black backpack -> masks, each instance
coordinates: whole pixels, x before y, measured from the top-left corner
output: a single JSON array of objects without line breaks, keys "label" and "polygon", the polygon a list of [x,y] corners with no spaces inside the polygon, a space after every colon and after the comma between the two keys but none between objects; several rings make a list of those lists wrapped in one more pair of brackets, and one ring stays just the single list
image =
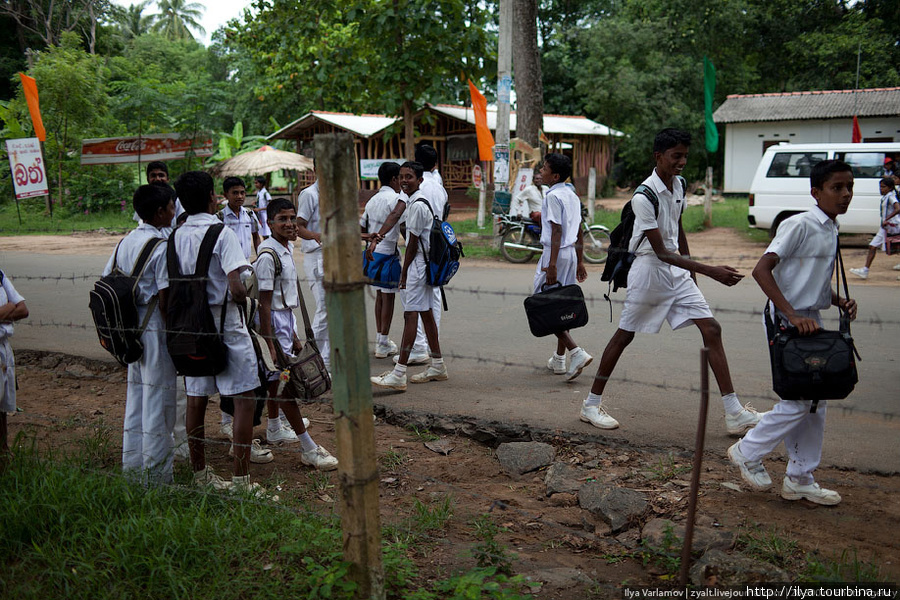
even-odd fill
[{"label": "black backpack", "polygon": [[[209,227],[202,241],[197,257],[195,272],[191,275],[185,275],[180,272],[175,243],[175,232],[169,237],[167,251],[167,264],[169,283],[166,315],[167,319],[167,347],[178,374],[197,377],[217,375],[225,369],[227,362],[226,348],[222,335],[217,328],[210,308],[207,287],[208,272],[215,244],[225,225],[217,224]],[[222,305],[221,322],[223,332],[227,300]]]},{"label": "black backpack", "polygon": [[[659,216],[659,199],[653,189],[641,183],[636,189],[632,197],[624,206],[621,212],[620,222],[610,234],[610,245],[608,251],[608,255],[600,280],[609,282],[614,292],[621,288],[627,288],[627,277],[636,254],[629,251],[629,246],[633,233],[635,218],[632,203],[635,195],[642,194],[650,200],[654,208],[655,217]],[[682,189],[686,191],[686,182],[682,177],[678,176]],[[643,234],[635,249],[643,242]]]},{"label": "black backpack", "polygon": [[158,296],[153,296],[149,304],[145,318],[139,323],[136,296],[137,286],[149,259],[158,244],[165,241],[159,237],[146,242],[130,274],[122,272],[117,265],[118,244],[114,254],[112,272],[95,283],[94,288],[90,293],[89,306],[95,325],[101,346],[116,358],[119,363],[125,366],[140,359],[144,349],[140,339],[153,313],[157,308]]}]

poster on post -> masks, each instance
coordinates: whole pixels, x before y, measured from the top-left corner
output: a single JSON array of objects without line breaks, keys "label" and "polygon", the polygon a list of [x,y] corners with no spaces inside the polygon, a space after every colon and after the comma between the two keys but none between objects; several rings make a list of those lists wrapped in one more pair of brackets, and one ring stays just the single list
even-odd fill
[{"label": "poster on post", "polygon": [[493,149],[494,157],[494,179],[495,183],[507,183],[509,180],[509,146],[504,144],[496,144]]},{"label": "poster on post", "polygon": [[46,173],[39,140],[35,138],[7,139],[6,144],[15,192],[16,200],[47,195],[49,194]]}]

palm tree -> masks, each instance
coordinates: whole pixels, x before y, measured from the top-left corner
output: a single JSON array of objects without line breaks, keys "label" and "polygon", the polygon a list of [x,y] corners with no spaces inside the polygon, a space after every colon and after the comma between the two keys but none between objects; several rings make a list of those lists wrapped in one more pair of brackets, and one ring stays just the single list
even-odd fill
[{"label": "palm tree", "polygon": [[157,6],[160,12],[153,16],[154,20],[152,30],[161,34],[169,40],[194,39],[190,29],[194,29],[201,34],[205,34],[205,30],[197,21],[202,18],[205,8],[202,4],[185,0],[158,0]]},{"label": "palm tree", "polygon": [[149,32],[153,18],[152,16],[143,14],[149,4],[149,0],[145,0],[137,4],[132,4],[126,8],[113,5],[113,20],[120,30],[122,37],[126,40],[130,40]]}]

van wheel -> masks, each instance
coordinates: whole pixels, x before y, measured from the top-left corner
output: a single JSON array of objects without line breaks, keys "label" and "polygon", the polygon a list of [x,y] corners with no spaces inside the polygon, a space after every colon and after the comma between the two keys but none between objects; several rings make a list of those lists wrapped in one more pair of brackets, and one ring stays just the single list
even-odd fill
[{"label": "van wheel", "polygon": [[799,214],[799,212],[788,212],[779,214],[777,218],[773,221],[772,225],[769,230],[769,235],[770,239],[775,237],[778,228],[781,223],[786,219],[796,214]]}]

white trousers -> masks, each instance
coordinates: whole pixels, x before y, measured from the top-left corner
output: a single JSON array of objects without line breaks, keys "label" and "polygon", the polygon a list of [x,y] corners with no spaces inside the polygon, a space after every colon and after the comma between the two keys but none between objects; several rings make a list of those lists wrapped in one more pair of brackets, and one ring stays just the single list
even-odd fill
[{"label": "white trousers", "polygon": [[[416,337],[412,351],[418,353],[423,352],[427,353],[430,352],[421,317],[419,317],[418,321]],[[431,309],[439,334],[442,310],[441,287],[433,287],[433,296]]]},{"label": "white trousers", "polygon": [[813,472],[820,463],[824,436],[827,401],[819,401],[816,413],[810,413],[811,401],[783,401],[777,403],[772,410],[765,414],[756,426],[748,432],[740,442],[740,451],[748,460],[760,460],[772,451],[783,441],[789,458],[786,474],[799,484],[808,485],[814,483]]},{"label": "white trousers", "polygon": [[325,292],[323,282],[324,275],[323,264],[323,254],[320,250],[319,251],[304,254],[304,269],[308,279],[310,288],[316,303],[316,308],[312,322],[312,328],[316,343],[325,363],[326,368],[330,369],[330,340],[328,330],[326,305],[325,300]]},{"label": "white trousers", "polygon": [[176,386],[176,405],[175,422],[173,432],[174,446],[177,447],[187,442],[188,436],[187,437],[185,418],[186,420],[186,409],[187,399],[184,380],[184,377],[177,377]]},{"label": "white trousers", "polygon": [[[162,319],[157,308],[152,316],[142,337],[144,352],[140,360],[129,365],[124,424],[122,461],[124,470],[143,472],[152,480],[171,484],[173,459],[172,438],[176,407],[176,376],[174,366],[166,350]],[[137,314],[142,321],[147,311],[147,306],[140,306]]]}]

